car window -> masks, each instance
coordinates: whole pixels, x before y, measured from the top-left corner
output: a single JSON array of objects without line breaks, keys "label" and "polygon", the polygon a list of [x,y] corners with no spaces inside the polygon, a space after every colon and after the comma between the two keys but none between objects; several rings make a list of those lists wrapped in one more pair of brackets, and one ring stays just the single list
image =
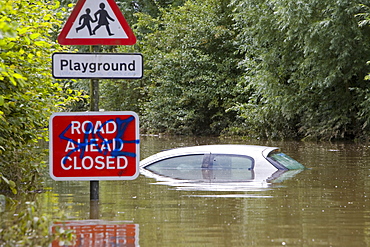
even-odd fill
[{"label": "car window", "polygon": [[201,180],[224,181],[246,181],[254,178],[253,167],[254,161],[251,157],[238,155],[212,154],[204,154],[199,155],[187,155],[170,158],[156,162],[146,167],[145,168],[159,175],[173,178],[189,180]]},{"label": "car window", "polygon": [[205,154],[201,154],[199,155],[187,155],[174,157],[161,160],[150,165],[145,168],[159,175],[163,176],[177,179],[192,180],[199,180],[203,179],[202,166]]},{"label": "car window", "polygon": [[205,154],[202,154],[198,155],[188,155],[180,156],[169,158],[156,162],[151,165],[147,166],[146,169],[153,171],[158,171],[164,169],[168,169],[166,170],[173,169],[201,169],[203,161],[204,155]]},{"label": "car window", "polygon": [[268,156],[268,160],[270,160],[274,166],[275,166],[279,169],[285,169],[289,170],[300,169],[304,169],[305,167],[297,161],[285,154],[278,151],[273,151],[275,152],[271,152]]},{"label": "car window", "polygon": [[254,161],[251,157],[247,156],[237,155],[217,154],[212,154],[212,165],[211,167],[215,169],[244,169],[249,170],[253,169]]}]

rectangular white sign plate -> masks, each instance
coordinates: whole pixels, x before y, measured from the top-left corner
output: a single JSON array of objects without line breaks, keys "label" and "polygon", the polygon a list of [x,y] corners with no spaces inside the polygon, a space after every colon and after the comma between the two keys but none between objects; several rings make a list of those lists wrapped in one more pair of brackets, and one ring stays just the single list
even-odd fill
[{"label": "rectangular white sign plate", "polygon": [[130,54],[124,53],[54,53],[52,57],[52,73],[54,78],[59,79],[65,79],[69,78],[74,79],[97,78],[98,79],[141,79],[143,76],[143,59],[142,54],[138,54],[134,53]]}]

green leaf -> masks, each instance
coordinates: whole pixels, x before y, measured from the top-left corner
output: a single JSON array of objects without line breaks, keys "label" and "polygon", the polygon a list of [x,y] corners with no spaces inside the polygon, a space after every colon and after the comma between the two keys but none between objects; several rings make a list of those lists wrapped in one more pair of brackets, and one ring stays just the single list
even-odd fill
[{"label": "green leaf", "polygon": [[34,40],[35,39],[39,37],[40,37],[41,34],[39,33],[34,33],[30,35],[30,39]]}]

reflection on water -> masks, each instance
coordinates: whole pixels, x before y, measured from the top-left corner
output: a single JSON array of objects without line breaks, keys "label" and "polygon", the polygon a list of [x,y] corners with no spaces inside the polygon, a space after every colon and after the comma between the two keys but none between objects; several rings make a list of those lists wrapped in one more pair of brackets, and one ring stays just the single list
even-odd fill
[{"label": "reflection on water", "polygon": [[[95,220],[82,220],[78,221],[57,222],[53,224],[52,229],[53,232],[57,232],[57,228],[63,227],[64,229],[73,230],[76,236],[74,246],[84,247],[115,246],[119,246],[132,247],[139,246],[138,239],[139,241],[139,230],[138,225],[130,223],[124,222],[109,221]],[[57,239],[52,242],[52,247],[56,247],[60,246],[61,242]]]},{"label": "reflection on water", "polygon": [[[141,151],[142,159],[162,150],[182,146],[225,143],[236,143],[255,144],[281,147],[283,152],[310,168],[297,174],[278,174],[273,183],[266,182],[257,184],[244,183],[210,183],[206,186],[189,183],[178,185],[168,184],[168,181],[159,182],[155,179],[141,175],[134,181],[100,181],[99,219],[108,222],[130,222],[140,229],[137,246],[286,246],[370,246],[370,205],[369,201],[370,183],[370,148],[363,145],[341,143],[265,142],[210,138],[173,138],[143,137],[141,141]],[[90,219],[89,182],[56,182],[49,180],[50,191],[41,195],[40,199],[50,212],[63,211],[65,218],[55,221],[82,221]]]},{"label": "reflection on water", "polygon": [[207,197],[230,198],[269,198],[272,196],[265,196],[249,194],[226,194],[222,195],[192,195],[188,197]]}]

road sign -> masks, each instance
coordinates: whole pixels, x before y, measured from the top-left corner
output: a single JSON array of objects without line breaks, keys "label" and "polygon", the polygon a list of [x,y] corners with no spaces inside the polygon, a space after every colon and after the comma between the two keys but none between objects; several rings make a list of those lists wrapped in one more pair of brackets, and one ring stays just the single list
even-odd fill
[{"label": "road sign", "polygon": [[123,111],[121,112],[74,112],[56,113],[52,114],[49,123],[49,151],[50,155],[49,160],[50,176],[55,180],[134,180],[139,174],[139,120],[137,114],[129,111]]},{"label": "road sign", "polygon": [[141,54],[105,53],[54,53],[52,57],[53,63],[52,67],[53,77],[58,79],[65,78],[97,78],[120,79],[140,79],[143,75],[143,58]]},{"label": "road sign", "polygon": [[59,43],[63,45],[134,45],[136,42],[136,38],[126,20],[114,0],[79,0],[58,37]]}]

